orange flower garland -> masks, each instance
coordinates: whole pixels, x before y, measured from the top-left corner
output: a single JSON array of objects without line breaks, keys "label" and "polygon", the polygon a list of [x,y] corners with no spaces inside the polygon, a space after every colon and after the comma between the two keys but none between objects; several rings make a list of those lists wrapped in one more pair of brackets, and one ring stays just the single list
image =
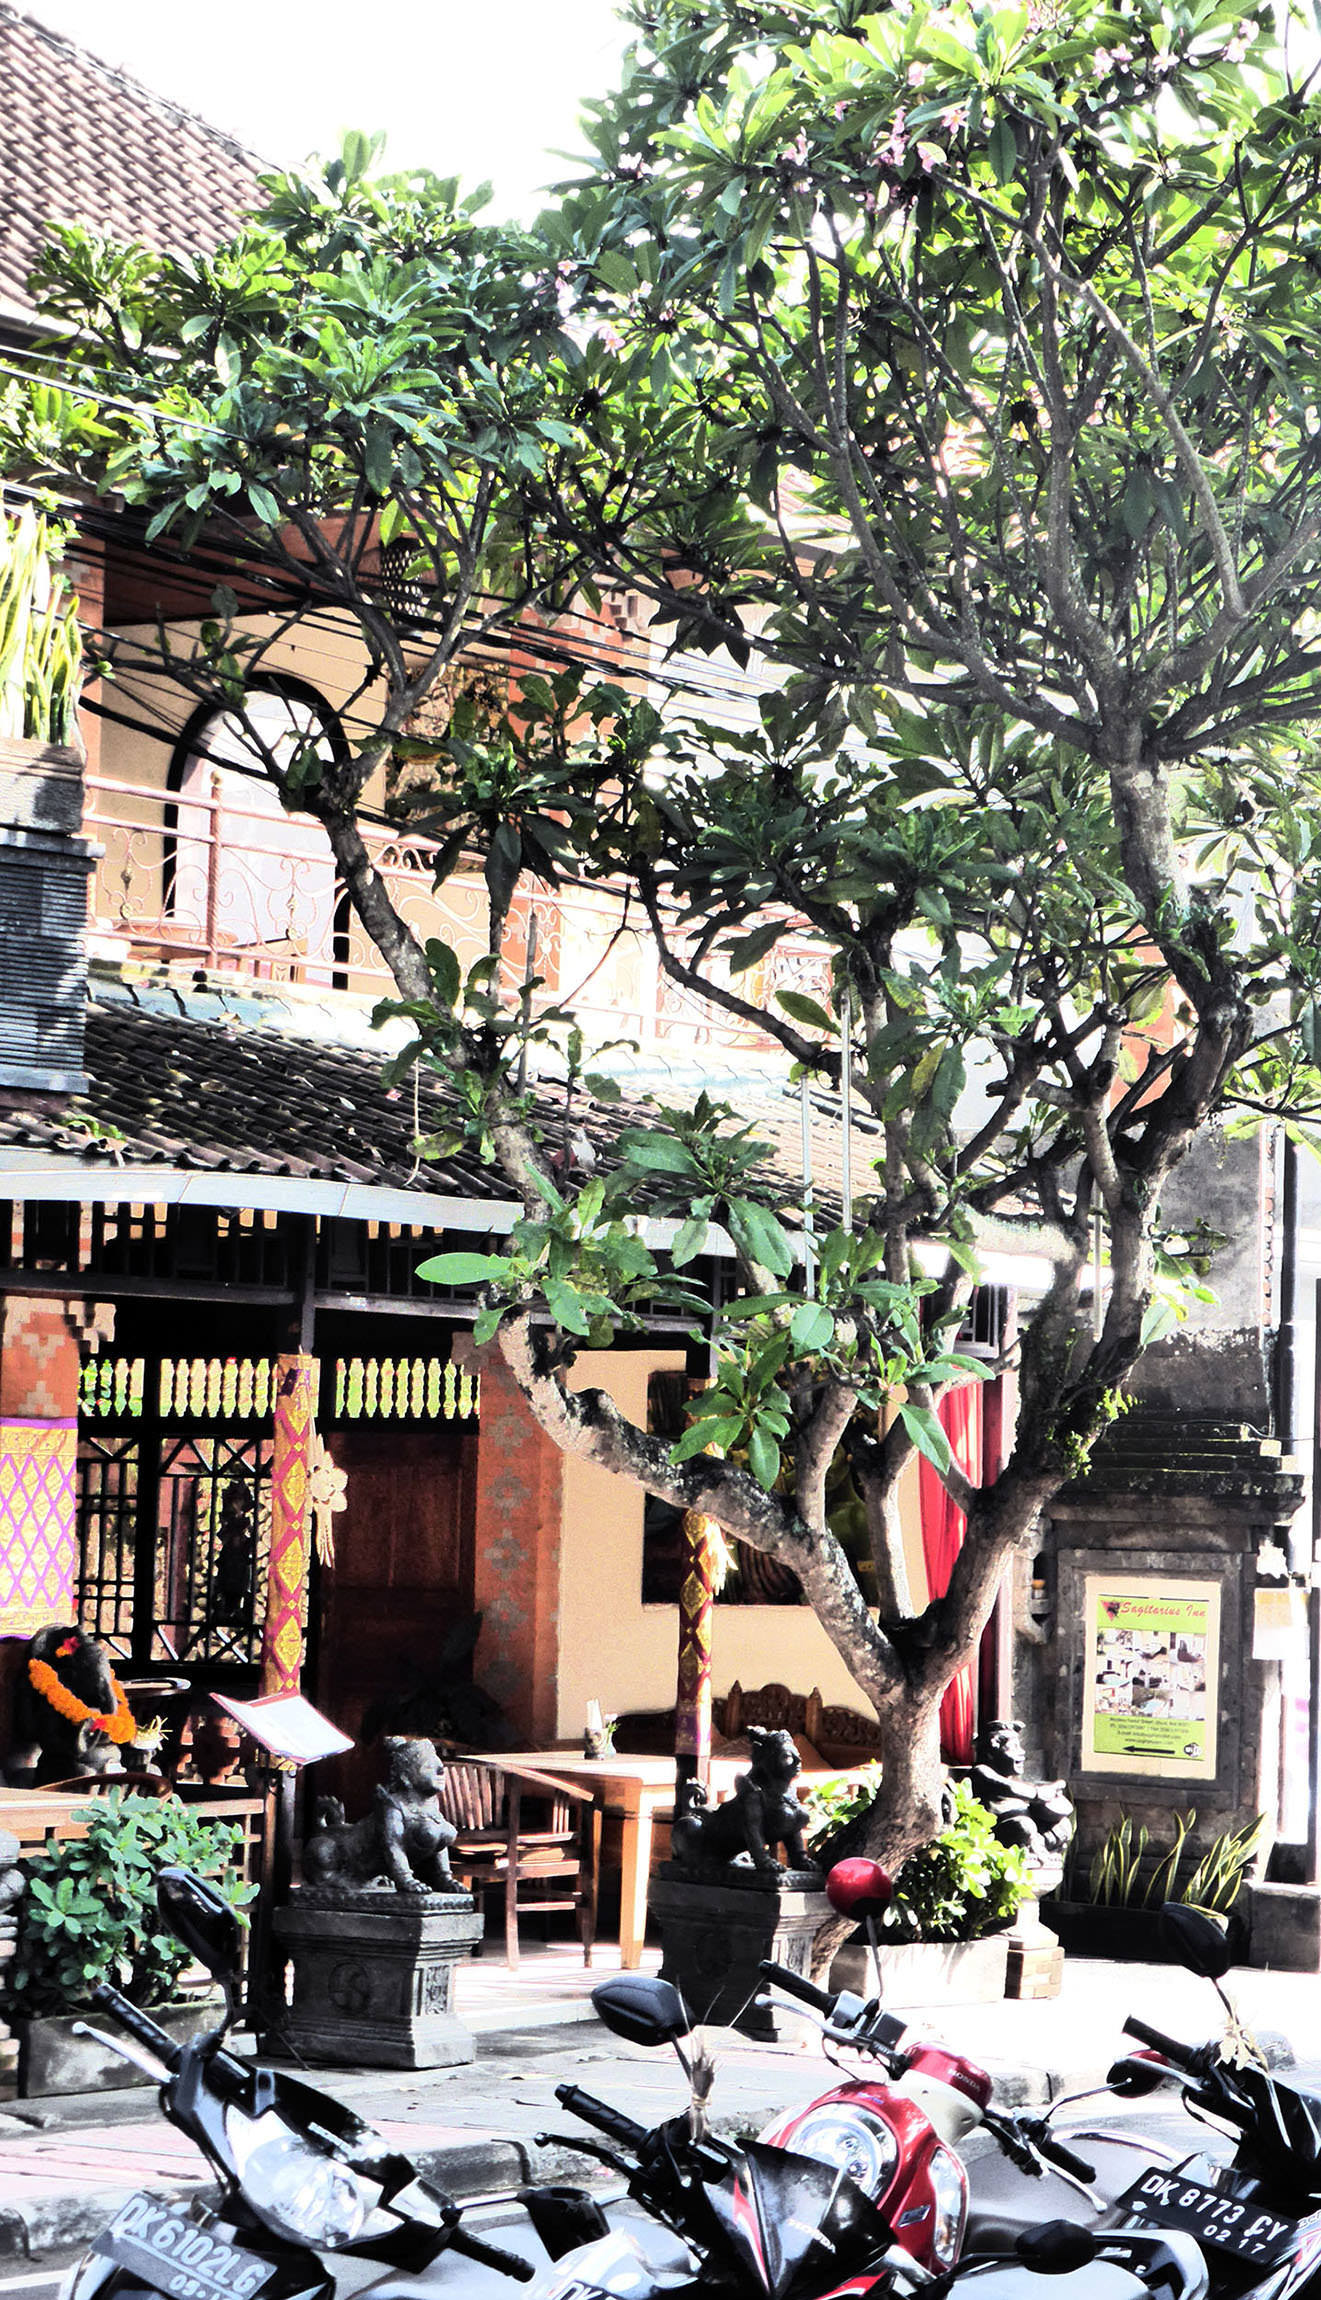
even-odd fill
[{"label": "orange flower garland", "polygon": [[77,1725],[90,1724],[94,1730],[105,1734],[118,1746],[127,1745],[135,1739],[137,1726],[122,1687],[112,1672],[110,1680],[116,1704],[113,1714],[98,1713],[68,1689],[48,1663],[33,1658],[28,1665],[29,1679],[35,1690],[65,1719]]}]

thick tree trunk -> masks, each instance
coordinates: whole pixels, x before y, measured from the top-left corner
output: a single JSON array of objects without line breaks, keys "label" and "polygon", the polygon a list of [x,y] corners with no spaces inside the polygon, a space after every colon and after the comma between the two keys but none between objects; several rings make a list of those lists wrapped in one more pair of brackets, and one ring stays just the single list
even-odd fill
[{"label": "thick tree trunk", "polygon": [[[943,1687],[925,1686],[897,1694],[880,1715],[882,1776],[880,1789],[868,1815],[860,1849],[864,1856],[880,1862],[893,1876],[909,1853],[938,1834],[942,1824],[942,1792],[946,1775],[940,1748],[940,1709]],[[834,1955],[855,1930],[853,1918],[831,1917],[820,1929],[813,1942],[812,1976],[821,1983]]]}]

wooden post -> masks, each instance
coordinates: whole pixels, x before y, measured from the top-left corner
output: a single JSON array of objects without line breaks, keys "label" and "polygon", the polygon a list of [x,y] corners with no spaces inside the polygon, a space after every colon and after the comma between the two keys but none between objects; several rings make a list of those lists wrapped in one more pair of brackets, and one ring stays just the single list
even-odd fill
[{"label": "wooden post", "polygon": [[271,1491],[271,1531],[261,1669],[261,1695],[266,1696],[299,1691],[308,1600],[310,1506],[309,1487],[319,1364],[310,1353],[298,1352],[277,1358]]},{"label": "wooden post", "polygon": [[717,1521],[699,1510],[688,1510],[683,1519],[684,1552],[679,1597],[679,1642],[676,1713],[676,1812],[685,1811],[694,1782],[705,1789],[709,1781],[711,1746],[711,1644],[714,1577],[712,1551]]}]

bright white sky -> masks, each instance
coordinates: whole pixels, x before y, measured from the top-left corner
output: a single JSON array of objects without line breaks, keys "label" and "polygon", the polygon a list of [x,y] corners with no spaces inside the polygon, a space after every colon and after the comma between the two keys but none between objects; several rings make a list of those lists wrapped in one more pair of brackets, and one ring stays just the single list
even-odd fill
[{"label": "bright white sky", "polygon": [[460,175],[470,188],[488,177],[496,188],[490,216],[535,213],[540,186],[574,171],[552,155],[584,150],[577,126],[579,104],[612,88],[626,36],[609,0],[420,0],[225,0],[213,9],[180,0],[24,0],[29,14],[244,141],[262,158],[289,165],[316,150],[333,155],[344,127],[387,131],[386,164]]}]

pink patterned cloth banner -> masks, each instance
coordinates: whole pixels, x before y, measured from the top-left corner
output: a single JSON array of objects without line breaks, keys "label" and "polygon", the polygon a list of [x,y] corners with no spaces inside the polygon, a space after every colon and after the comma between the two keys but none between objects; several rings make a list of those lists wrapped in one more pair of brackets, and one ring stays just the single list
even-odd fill
[{"label": "pink patterned cloth banner", "polygon": [[0,1636],[29,1636],[46,1625],[76,1619],[77,1528],[76,1511],[77,1420],[0,1420]]}]

